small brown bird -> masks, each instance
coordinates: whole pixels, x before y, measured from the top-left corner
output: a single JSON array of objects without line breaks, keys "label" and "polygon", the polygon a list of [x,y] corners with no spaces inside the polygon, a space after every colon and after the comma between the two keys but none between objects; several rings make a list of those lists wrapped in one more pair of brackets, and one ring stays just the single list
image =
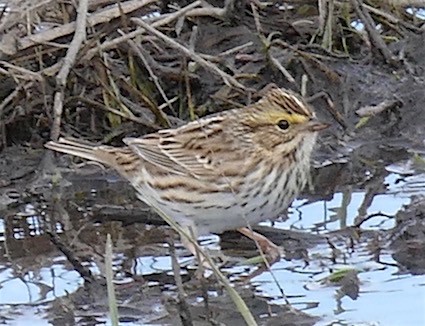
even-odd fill
[{"label": "small brown bird", "polygon": [[[127,146],[122,147],[100,146],[88,146],[73,140],[61,139],[57,142],[47,142],[46,148],[99,162],[116,170],[136,188],[139,199],[161,210],[185,228],[194,232],[195,237],[202,235],[237,229],[246,236],[256,240],[273,261],[279,257],[277,247],[265,237],[246,228],[268,219],[274,219],[284,212],[308,181],[310,166],[310,157],[318,131],[329,126],[317,120],[311,107],[293,92],[282,89],[272,89],[256,103],[246,107],[230,110],[202,118],[175,129],[167,129],[139,138],[127,138],[123,140]],[[194,254],[194,248],[190,241],[182,239],[183,244]]]}]

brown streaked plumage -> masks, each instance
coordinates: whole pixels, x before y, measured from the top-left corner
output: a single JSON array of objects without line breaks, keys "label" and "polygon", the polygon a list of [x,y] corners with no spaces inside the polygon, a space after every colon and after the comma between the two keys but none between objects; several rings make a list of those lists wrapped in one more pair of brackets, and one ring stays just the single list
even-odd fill
[{"label": "brown streaked plumage", "polygon": [[[243,108],[235,109],[208,116],[175,129],[164,130],[138,138],[124,138],[126,146],[120,148],[108,146],[86,146],[74,140],[61,139],[57,142],[47,142],[46,148],[102,163],[115,169],[132,184],[141,200],[160,209],[184,227],[193,227],[196,236],[208,233],[243,228],[261,221],[278,217],[290,204],[308,180],[310,155],[316,140],[316,133],[328,125],[318,122],[311,107],[293,92],[282,89],[272,89],[257,103]],[[247,234],[246,229],[242,233]]]}]

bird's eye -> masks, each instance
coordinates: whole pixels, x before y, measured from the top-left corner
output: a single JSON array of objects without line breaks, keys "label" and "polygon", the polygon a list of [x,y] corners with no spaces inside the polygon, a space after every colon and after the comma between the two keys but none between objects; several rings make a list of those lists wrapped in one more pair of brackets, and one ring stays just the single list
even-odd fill
[{"label": "bird's eye", "polygon": [[278,127],[283,130],[287,130],[288,129],[290,125],[288,121],[286,120],[280,120],[277,124]]}]

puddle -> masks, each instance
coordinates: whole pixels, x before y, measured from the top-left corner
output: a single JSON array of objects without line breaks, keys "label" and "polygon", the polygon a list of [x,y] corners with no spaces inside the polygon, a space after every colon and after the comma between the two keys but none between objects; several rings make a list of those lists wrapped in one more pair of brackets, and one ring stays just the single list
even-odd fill
[{"label": "puddle", "polygon": [[[154,228],[137,230],[121,225],[105,225],[85,221],[75,222],[54,220],[44,204],[37,205],[27,204],[16,215],[0,220],[0,314],[9,316],[10,320],[2,319],[5,325],[47,325],[46,304],[75,293],[82,288],[83,280],[45,236],[45,230],[52,226],[60,235],[72,225],[71,239],[84,238],[90,243],[90,237],[96,236],[93,252],[103,252],[103,243],[98,239],[103,239],[107,232],[114,235],[114,262],[117,284],[131,284],[136,276],[155,276],[146,281],[145,285],[157,291],[174,291],[171,269],[171,262],[166,246],[160,241],[154,245],[156,254],[145,254],[148,247],[137,234],[149,234]],[[357,241],[352,247],[348,246],[348,238],[339,235],[333,243],[339,252],[335,262],[331,262],[332,248],[325,242],[308,249],[309,261],[293,259],[288,261],[283,259],[274,265],[272,271],[278,282],[278,286],[270,273],[264,273],[254,278],[251,283],[257,296],[266,298],[271,305],[282,305],[286,303],[278,287],[282,287],[288,300],[297,309],[322,319],[315,325],[425,325],[423,309],[425,277],[401,273],[389,250],[381,250],[379,262],[374,261],[370,248],[371,239],[367,238]],[[384,186],[370,198],[368,193],[349,186],[323,200],[310,202],[306,199],[295,200],[286,221],[262,224],[284,229],[289,229],[327,236],[333,232],[357,224],[360,217],[373,216],[361,223],[361,229],[382,232],[395,227],[394,215],[406,205],[411,204],[411,194],[408,190],[414,190],[415,194],[425,194],[423,176],[405,176],[392,172],[383,179]],[[349,268],[357,271],[360,284],[359,296],[355,301],[346,296],[338,299],[336,294],[339,287],[323,282],[334,270]],[[244,274],[250,267],[239,266],[225,269],[231,279]],[[219,245],[219,237],[214,235],[201,239],[202,246],[213,248]],[[95,259],[89,258],[85,264],[89,264],[93,273],[102,273]],[[182,275],[188,275],[184,267],[193,262],[192,258],[180,257],[179,262],[183,266]],[[109,323],[104,311],[95,318],[97,324]],[[101,198],[102,192],[89,191],[91,200]],[[78,208],[82,221],[87,213]],[[121,325],[137,325],[132,320]],[[97,256],[88,250],[87,257]],[[169,281],[165,281],[164,276],[169,276]]]},{"label": "puddle", "polygon": [[[337,322],[347,325],[425,325],[425,315],[423,311],[425,278],[423,276],[399,275],[398,267],[392,267],[386,264],[396,264],[389,253],[380,255],[385,264],[373,263],[371,256],[362,248],[356,248],[356,252],[345,256],[346,264],[335,264],[332,269],[354,268],[359,271],[360,289],[359,296],[355,301],[346,296],[340,300],[336,299],[337,286],[327,285],[322,284],[324,279],[331,274],[327,264],[317,264],[314,260],[307,268],[303,263],[281,261],[272,267],[273,274],[283,288],[286,296],[294,307],[308,313],[323,318],[317,325],[333,325]],[[259,295],[267,296],[272,304],[285,304],[280,291],[272,277],[269,273],[264,273],[253,280]],[[310,251],[308,255],[325,257],[330,255],[328,247],[318,247]]]},{"label": "puddle", "polygon": [[[390,252],[381,253],[380,259],[382,264],[374,262],[367,243],[356,244],[353,250],[349,251],[343,241],[338,247],[344,256],[336,260],[345,263],[329,265],[327,261],[332,254],[329,246],[317,246],[309,251],[309,256],[314,257],[306,268],[304,261],[281,261],[272,266],[273,273],[292,305],[297,308],[323,318],[317,325],[333,325],[337,323],[353,325],[425,325],[425,315],[423,308],[425,297],[425,276],[399,275],[400,271]],[[273,223],[274,227],[286,229],[290,228],[323,234],[354,225],[366,196],[366,192],[349,190],[344,193],[335,193],[331,199],[309,203],[305,200],[295,200],[287,221]],[[425,176],[403,177],[392,172],[385,178],[386,192],[375,196],[366,211],[367,215],[374,217],[362,224],[362,229],[379,230],[387,230],[395,226],[395,218],[390,218],[411,201],[411,190],[417,195],[425,195]],[[359,272],[360,288],[359,298],[355,301],[345,296],[338,304],[335,294],[338,287],[320,285],[321,281],[330,275],[332,271],[345,268],[354,268]],[[271,303],[284,304],[280,290],[270,274],[264,273],[253,280],[259,294],[271,298]],[[262,225],[270,225],[269,221]]]},{"label": "puddle", "polygon": [[37,273],[37,275],[33,272],[28,272],[23,275],[18,277],[13,269],[4,266],[0,266],[0,280],[5,280],[1,283],[0,298],[0,304],[10,304],[14,305],[21,304],[32,304],[48,302],[72,292],[76,291],[83,283],[78,273],[73,270],[67,270],[64,265],[66,262],[64,257],[59,257],[58,262],[56,264],[41,268]]},{"label": "puddle", "polygon": [[[306,200],[294,200],[291,211],[287,220],[283,222],[275,222],[272,224],[269,222],[262,223],[262,225],[272,225],[278,228],[311,231],[319,234],[342,229],[346,227],[355,225],[360,214],[359,210],[366,199],[366,193],[362,191],[353,191],[349,189],[345,192],[338,192],[332,195],[332,199],[326,200],[321,200],[311,203]],[[369,216],[374,216],[361,224],[362,229],[371,229],[375,230],[390,229],[395,226],[395,220],[391,217],[395,215],[404,205],[408,205],[411,201],[411,196],[407,196],[403,190],[403,186],[407,190],[406,182],[402,180],[400,176],[396,174],[390,174],[384,179],[388,189],[385,193],[375,195],[363,214]],[[425,188],[421,188],[421,192],[425,195]]]}]

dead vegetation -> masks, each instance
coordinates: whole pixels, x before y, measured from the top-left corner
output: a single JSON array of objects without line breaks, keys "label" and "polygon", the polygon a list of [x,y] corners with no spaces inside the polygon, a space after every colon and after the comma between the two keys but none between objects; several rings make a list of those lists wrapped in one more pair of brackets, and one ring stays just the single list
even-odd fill
[{"label": "dead vegetation", "polygon": [[[26,142],[37,148],[49,138],[57,139],[60,134],[110,143],[130,134],[138,135],[178,124],[182,121],[246,103],[260,95],[262,89],[271,83],[290,88],[309,96],[323,89],[323,84],[334,85],[338,89],[344,76],[331,67],[330,62],[374,62],[385,65],[392,69],[409,69],[409,63],[403,55],[404,51],[391,49],[391,44],[401,40],[409,33],[421,33],[423,21],[414,15],[414,5],[422,5],[422,1],[364,1],[358,0],[340,1],[328,0],[256,1],[240,0],[212,1],[172,1],[136,0],[123,1],[91,0],[70,1],[47,0],[38,2],[24,1],[8,1],[3,8],[0,24],[1,41],[0,46],[0,148]],[[334,109],[331,114],[344,127],[344,117]],[[332,88],[324,90],[332,96]]]},{"label": "dead vegetation", "polygon": [[[339,151],[343,160],[318,176],[319,192],[309,198],[330,196],[348,185],[348,198],[353,189],[367,189],[354,227],[327,236],[326,240],[335,258],[348,239],[353,247],[363,223],[377,215],[366,214],[373,198],[381,193],[386,173],[382,161],[399,161],[406,149],[422,140],[425,96],[423,90],[425,66],[425,26],[417,11],[424,1],[299,0],[285,1],[233,0],[220,1],[88,0],[46,0],[38,2],[14,0],[4,6],[0,21],[0,153],[0,185],[5,196],[0,196],[0,208],[8,208],[26,194],[27,178],[37,171],[40,157],[27,148],[42,148],[46,141],[59,135],[83,138],[104,143],[119,143],[122,137],[137,135],[176,125],[206,114],[245,104],[257,98],[271,84],[297,90],[323,109],[318,112],[335,120],[333,132],[342,130],[346,133],[327,147],[327,151]],[[73,245],[87,256],[94,257],[103,250],[103,242],[99,240],[99,228],[91,223],[83,229],[79,226],[66,232]],[[279,230],[275,242],[284,241],[289,259],[308,259],[307,249],[326,239],[318,236],[284,233]],[[411,215],[397,217],[400,226],[393,243],[398,261],[402,262],[406,251],[409,258],[416,258],[421,242],[415,238],[415,229],[402,228]],[[108,205],[91,207],[90,214],[107,222],[122,215],[141,221],[142,209],[127,204],[133,199],[126,194],[124,204]],[[151,243],[163,239],[162,231],[143,230],[143,237],[138,229],[127,228],[125,248],[131,258],[130,248],[146,246],[146,234],[153,234]],[[71,257],[75,254],[51,233],[51,240],[89,284],[93,277]],[[278,325],[289,315],[279,306],[271,307],[262,302],[260,313],[252,309],[255,316],[273,312]],[[371,141],[347,160],[348,152],[358,144],[345,147],[350,137],[356,141],[362,138]],[[150,310],[153,304],[145,300],[159,295],[145,291],[142,299],[135,297],[137,305],[143,300]],[[97,237],[86,237],[88,245],[101,247],[91,252],[84,241],[73,241],[80,236],[80,230],[83,237],[91,232]],[[227,303],[210,301],[211,310],[221,312]],[[6,240],[21,251],[22,244],[12,236]],[[400,134],[407,137],[409,133],[417,136],[401,146]],[[226,240],[230,248],[241,247],[241,240]],[[406,268],[421,273],[423,264],[410,264]],[[66,308],[66,314],[78,316],[84,310]],[[14,199],[10,199],[8,186],[18,187]],[[158,223],[157,219],[143,216],[148,225]],[[58,209],[61,224],[69,216]],[[375,260],[379,262],[381,245],[377,243]],[[86,293],[74,296],[74,302],[81,302]],[[234,314],[233,309],[223,318],[227,323]],[[10,217],[6,229],[16,230]],[[362,236],[362,242],[373,239],[370,233]],[[384,157],[385,146],[392,147],[390,154]],[[194,310],[193,316],[203,316],[206,312]],[[41,230],[45,244],[49,239]],[[32,242],[28,247],[41,248]],[[409,247],[403,246],[406,236]],[[56,193],[48,188],[49,196]],[[58,310],[52,309],[56,319]],[[347,285],[341,282],[341,291]],[[414,215],[422,216],[419,209]],[[31,241],[32,233],[25,236]],[[353,137],[353,131],[361,131]]]}]

